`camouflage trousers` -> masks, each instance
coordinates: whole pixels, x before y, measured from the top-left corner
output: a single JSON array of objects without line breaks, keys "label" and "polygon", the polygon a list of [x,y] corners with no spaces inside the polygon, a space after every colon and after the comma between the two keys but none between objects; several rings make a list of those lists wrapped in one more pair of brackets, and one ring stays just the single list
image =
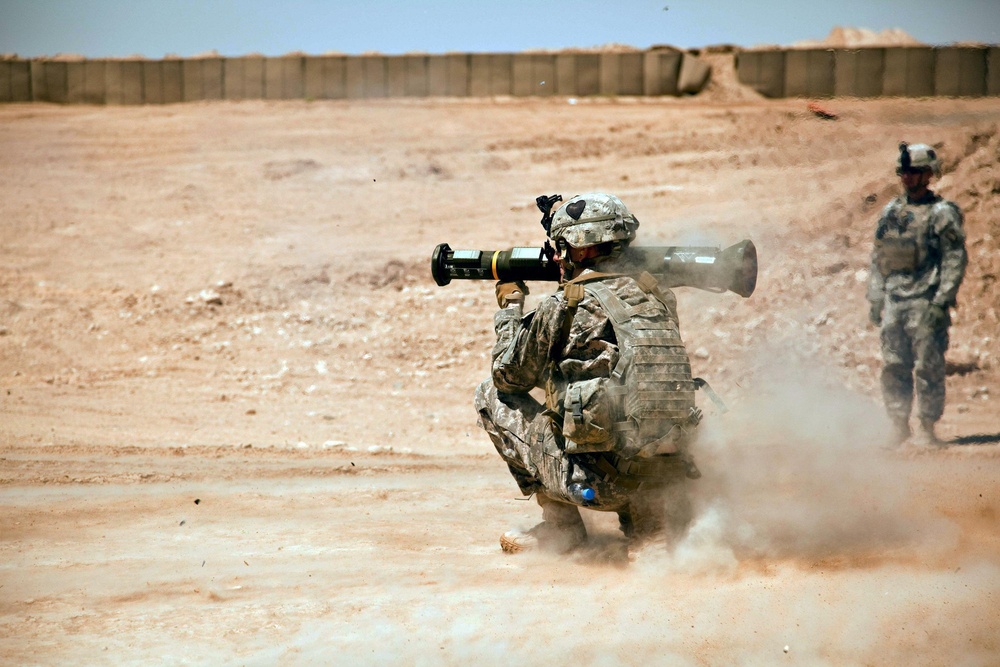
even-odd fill
[{"label": "camouflage trousers", "polygon": [[629,538],[643,538],[668,529],[676,534],[682,532],[691,519],[692,510],[687,491],[687,480],[680,467],[675,474],[630,488],[621,483],[601,478],[597,459],[606,454],[566,454],[562,448],[562,442],[543,406],[530,395],[498,392],[492,380],[486,380],[477,387],[474,401],[480,425],[487,433],[524,495],[538,494],[544,519],[568,527],[580,522],[579,508],[573,502],[567,486],[577,482],[596,489],[599,501],[586,508],[617,513],[621,530]]},{"label": "camouflage trousers", "polygon": [[880,337],[883,360],[881,379],[883,397],[888,415],[896,422],[908,422],[916,393],[918,415],[921,420],[936,422],[943,413],[945,401],[945,355],[949,342],[948,323],[932,330],[925,325],[925,319],[930,303],[929,299],[917,298],[897,300],[886,298]]}]

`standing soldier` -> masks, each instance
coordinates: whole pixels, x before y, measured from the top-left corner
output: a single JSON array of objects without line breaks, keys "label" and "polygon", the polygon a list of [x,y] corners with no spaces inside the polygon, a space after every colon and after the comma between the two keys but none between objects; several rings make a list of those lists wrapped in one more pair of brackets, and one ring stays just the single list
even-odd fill
[{"label": "standing soldier", "polygon": [[962,213],[956,204],[929,190],[930,178],[940,175],[940,164],[934,149],[927,144],[901,144],[896,169],[905,191],[886,206],[877,224],[867,296],[872,324],[881,327],[881,345],[883,360],[881,383],[886,409],[893,422],[897,445],[910,437],[909,418],[916,389],[919,424],[915,440],[920,445],[941,445],[934,429],[943,412],[945,399],[945,352],[949,344],[950,309],[956,305],[956,296],[964,276],[967,260]]}]

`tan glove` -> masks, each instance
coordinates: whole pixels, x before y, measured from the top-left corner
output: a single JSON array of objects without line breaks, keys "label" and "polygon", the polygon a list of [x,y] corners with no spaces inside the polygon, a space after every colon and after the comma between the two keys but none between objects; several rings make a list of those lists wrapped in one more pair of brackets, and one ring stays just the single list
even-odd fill
[{"label": "tan glove", "polygon": [[514,282],[498,282],[495,288],[498,305],[502,308],[507,307],[510,303],[517,302],[523,303],[525,294],[526,295],[530,292],[524,282],[520,281]]}]

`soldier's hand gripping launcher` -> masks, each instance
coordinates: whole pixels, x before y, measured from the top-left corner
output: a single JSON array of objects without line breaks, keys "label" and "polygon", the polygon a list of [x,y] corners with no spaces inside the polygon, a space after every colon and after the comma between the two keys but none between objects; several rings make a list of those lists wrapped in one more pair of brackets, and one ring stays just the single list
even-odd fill
[{"label": "soldier's hand gripping launcher", "polygon": [[[665,288],[688,286],[715,292],[731,291],[745,298],[753,294],[757,279],[757,252],[752,240],[744,240],[727,248],[692,246],[629,247],[619,257],[600,264],[599,271],[634,274],[646,271],[654,275]],[[455,279],[469,280],[526,281],[560,281],[559,265],[540,247],[517,247],[507,250],[454,250],[445,242],[434,248],[431,260],[431,273],[438,286],[445,286]]]}]

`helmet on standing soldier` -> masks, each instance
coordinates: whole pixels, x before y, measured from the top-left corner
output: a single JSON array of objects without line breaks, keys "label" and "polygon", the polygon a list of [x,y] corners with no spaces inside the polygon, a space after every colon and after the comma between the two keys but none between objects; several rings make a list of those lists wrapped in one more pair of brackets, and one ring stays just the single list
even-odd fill
[{"label": "helmet on standing soldier", "polygon": [[940,162],[934,148],[926,144],[909,144],[902,142],[899,146],[899,154],[897,161],[896,174],[900,175],[908,171],[931,171],[935,177],[941,177]]}]

